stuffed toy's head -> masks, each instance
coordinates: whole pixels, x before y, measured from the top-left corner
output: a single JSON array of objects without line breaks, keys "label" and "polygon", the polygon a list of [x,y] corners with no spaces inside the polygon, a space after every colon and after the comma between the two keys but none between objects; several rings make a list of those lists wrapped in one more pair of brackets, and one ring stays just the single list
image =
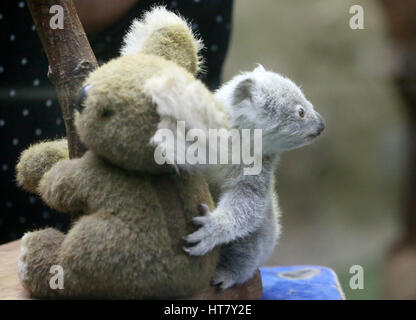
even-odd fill
[{"label": "stuffed toy's head", "polygon": [[125,37],[121,52],[121,56],[112,60],[91,73],[86,80],[80,96],[80,112],[76,114],[75,124],[81,140],[88,148],[115,165],[125,169],[138,171],[159,172],[170,170],[167,166],[156,165],[154,158],[154,148],[149,142],[154,135],[161,120],[156,108],[152,95],[146,84],[149,80],[168,75],[175,77],[181,77],[182,81],[190,83],[197,81],[195,77],[198,73],[201,62],[198,53],[202,46],[201,42],[193,35],[185,21],[162,7],[158,7],[146,14],[142,20],[133,22],[130,30]]}]

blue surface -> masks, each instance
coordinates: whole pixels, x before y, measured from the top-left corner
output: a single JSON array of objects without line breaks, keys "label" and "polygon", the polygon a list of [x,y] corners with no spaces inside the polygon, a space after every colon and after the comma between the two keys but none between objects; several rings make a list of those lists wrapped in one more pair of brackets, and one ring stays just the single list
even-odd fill
[{"label": "blue surface", "polygon": [[306,265],[304,266],[272,267],[266,267],[260,268],[263,288],[263,300],[341,300],[346,298],[340,285],[337,277],[334,271],[329,268],[318,266],[310,266]]}]

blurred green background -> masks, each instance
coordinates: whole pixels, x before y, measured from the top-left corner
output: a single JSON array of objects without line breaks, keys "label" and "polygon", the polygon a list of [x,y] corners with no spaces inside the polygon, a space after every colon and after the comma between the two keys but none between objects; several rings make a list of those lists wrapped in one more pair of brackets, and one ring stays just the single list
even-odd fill
[{"label": "blurred green background", "polygon": [[[282,158],[277,172],[277,188],[282,215],[283,234],[269,265],[315,264],[329,266],[336,271],[348,299],[374,299],[383,298],[383,266],[387,252],[400,232],[402,192],[405,162],[404,108],[390,77],[390,42],[385,30],[383,13],[377,1],[292,0],[288,1],[264,0],[260,1],[235,0],[232,40],[224,71],[223,81],[227,80],[240,71],[252,70],[258,62],[266,68],[284,74],[302,86],[304,93],[326,120],[327,126],[323,136],[313,145],[285,154]],[[352,30],[349,26],[349,7],[359,3],[364,9],[364,30]],[[349,289],[350,267],[357,264],[364,268],[364,290],[353,290]]]}]

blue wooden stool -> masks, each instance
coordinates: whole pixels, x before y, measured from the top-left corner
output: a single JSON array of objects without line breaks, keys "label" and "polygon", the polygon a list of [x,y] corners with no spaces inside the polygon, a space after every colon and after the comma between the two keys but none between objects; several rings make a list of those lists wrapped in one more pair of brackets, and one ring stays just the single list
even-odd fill
[{"label": "blue wooden stool", "polygon": [[264,267],[260,269],[262,279],[263,291],[263,300],[344,300],[345,296],[338,280],[337,276],[333,270],[329,268],[318,266],[310,266],[306,265],[302,266]]}]

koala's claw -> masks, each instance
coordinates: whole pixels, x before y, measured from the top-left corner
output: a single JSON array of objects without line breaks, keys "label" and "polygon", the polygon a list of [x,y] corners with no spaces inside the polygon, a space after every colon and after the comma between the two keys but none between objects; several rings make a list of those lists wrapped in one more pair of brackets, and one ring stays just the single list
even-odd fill
[{"label": "koala's claw", "polygon": [[196,225],[204,225],[208,223],[209,217],[205,216],[197,216],[199,217],[195,217],[192,219],[192,223]]},{"label": "koala's claw", "polygon": [[202,203],[198,205],[198,209],[202,216],[203,215],[209,215],[211,213],[209,208],[207,204]]},{"label": "koala's claw", "polygon": [[205,254],[208,250],[205,252],[200,248],[195,248],[198,246],[193,246],[195,247],[183,247],[183,249],[188,255],[193,256],[201,256]]},{"label": "koala's claw", "polygon": [[193,223],[200,226],[198,230],[192,233],[185,237],[185,241],[189,244],[193,244],[193,246],[186,248],[186,252],[191,255],[200,256],[205,254],[212,249],[221,242],[222,237],[221,236],[222,232],[216,221],[214,214],[210,211],[208,206],[205,204],[201,204],[197,207],[202,215],[194,218],[192,220]]},{"label": "koala's claw", "polygon": [[[189,244],[191,244],[194,246],[188,247],[185,250],[188,254],[193,255],[200,256],[205,254],[209,251],[213,249],[217,244],[218,237],[215,235],[217,234],[216,229],[213,223],[209,221],[210,219],[205,220],[201,219],[198,223],[202,226],[198,230],[191,234],[185,237],[185,241]],[[198,217],[201,218],[207,218],[205,217]]]},{"label": "koala's claw", "polygon": [[215,286],[218,290],[223,291],[235,285],[237,283],[236,282],[232,274],[228,272],[224,272],[220,270],[217,270],[214,275],[211,281],[211,285]]},{"label": "koala's claw", "polygon": [[193,240],[187,240],[188,243],[194,243],[198,242],[198,243],[191,247],[183,247],[184,251],[193,256],[201,256],[205,254],[214,248],[216,244],[211,242],[209,239],[204,239],[200,241],[195,239],[196,240],[192,239]]}]

